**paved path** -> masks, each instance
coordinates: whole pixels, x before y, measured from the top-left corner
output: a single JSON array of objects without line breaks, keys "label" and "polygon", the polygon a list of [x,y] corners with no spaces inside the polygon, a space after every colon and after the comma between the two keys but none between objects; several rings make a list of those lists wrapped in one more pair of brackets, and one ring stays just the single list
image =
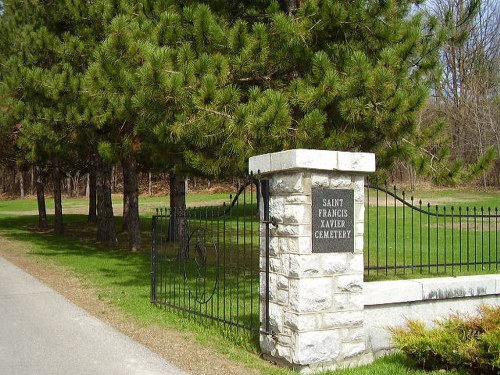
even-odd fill
[{"label": "paved path", "polygon": [[160,357],[103,322],[90,315],[54,291],[10,263],[0,256],[0,374],[22,375],[26,374],[41,375],[72,375],[89,374],[144,375],[149,374],[188,375]]}]

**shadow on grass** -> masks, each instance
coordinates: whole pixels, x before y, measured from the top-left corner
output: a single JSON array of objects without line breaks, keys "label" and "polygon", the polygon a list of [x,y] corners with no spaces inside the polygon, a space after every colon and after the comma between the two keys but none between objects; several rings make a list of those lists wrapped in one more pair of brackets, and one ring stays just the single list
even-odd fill
[{"label": "shadow on grass", "polygon": [[[127,251],[127,233],[118,233],[118,245],[110,247],[102,246],[96,240],[97,235],[95,225],[87,223],[87,217],[83,215],[65,215],[65,233],[61,235],[56,235],[51,228],[42,231],[37,226],[38,216],[29,215],[23,216],[0,216],[0,233],[3,237],[26,243],[29,253],[42,257],[51,258],[56,262],[78,273],[87,275],[91,280],[95,277],[106,280],[106,284],[124,287],[129,286],[138,286],[149,288],[150,282],[150,267],[149,250],[146,245],[142,252],[132,253]],[[144,244],[149,244],[150,233],[143,232]],[[121,221],[117,220],[117,229]],[[50,222],[52,217],[48,217]],[[146,224],[141,227],[146,228]]]},{"label": "shadow on grass", "polygon": [[[143,251],[134,253],[127,251],[127,233],[118,233],[118,245],[110,247],[102,246],[96,240],[97,235],[95,225],[87,223],[87,217],[83,215],[65,215],[65,234],[56,236],[52,228],[42,231],[37,228],[38,219],[37,215],[11,216],[0,216],[0,237],[10,239],[26,244],[26,252],[35,256],[48,259],[57,264],[83,277],[84,285],[88,282],[97,289],[100,298],[109,299],[111,303],[121,306],[125,311],[148,322],[157,322],[164,318],[164,308],[152,308],[150,301],[150,255],[149,246],[151,242],[150,224],[148,218],[141,218],[141,226],[143,237]],[[186,321],[193,322],[204,330],[208,328],[214,333],[219,332],[222,336],[238,345],[246,348],[252,352],[258,352],[258,336],[245,331],[192,316],[185,316]],[[121,221],[117,219],[117,229]],[[255,319],[254,315],[245,319]],[[49,217],[49,223],[54,218]]]}]

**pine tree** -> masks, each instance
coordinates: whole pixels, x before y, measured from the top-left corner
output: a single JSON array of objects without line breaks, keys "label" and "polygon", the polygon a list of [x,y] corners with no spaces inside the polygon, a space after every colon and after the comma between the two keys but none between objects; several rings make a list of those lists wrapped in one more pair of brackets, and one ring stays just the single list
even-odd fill
[{"label": "pine tree", "polygon": [[253,10],[244,16],[219,9],[217,2],[180,7],[163,14],[156,23],[152,41],[145,45],[145,64],[139,71],[140,80],[134,104],[139,108],[141,127],[153,128],[165,150],[175,150],[175,170],[216,176],[227,171],[244,170],[244,161],[253,154],[298,147],[376,152],[380,169],[386,170],[399,158],[413,159],[417,133],[417,119],[438,72],[438,48],[445,35],[436,23],[427,22],[422,14],[412,11],[415,1],[384,2],[311,0],[301,1],[268,2],[258,11]]},{"label": "pine tree", "polygon": [[106,38],[96,50],[93,61],[87,72],[85,86],[89,96],[92,107],[92,121],[97,131],[98,136],[97,140],[99,153],[103,159],[102,162],[107,164],[121,160],[124,179],[124,227],[129,233],[129,248],[134,251],[139,249],[141,245],[138,199],[138,166],[137,159],[140,152],[142,141],[136,130],[137,113],[133,107],[132,99],[136,88],[136,71],[142,62],[141,41],[145,38],[141,23],[148,24],[147,19],[143,14],[137,17],[133,15],[131,9],[123,8],[122,13],[114,17],[106,28]]},{"label": "pine tree", "polygon": [[45,51],[43,42],[34,43],[35,34],[34,29],[41,24],[38,18],[38,9],[34,8],[29,11],[33,4],[29,2],[13,1],[4,1],[0,21],[0,35],[2,48],[0,52],[2,64],[0,64],[0,90],[4,98],[1,102],[2,109],[0,113],[2,125],[7,134],[3,140],[9,140],[10,147],[2,150],[10,149],[15,151],[14,158],[18,164],[32,163],[37,165],[37,198],[39,214],[39,226],[45,228],[47,224],[47,218],[45,206],[44,179],[46,162],[40,153],[35,157],[30,147],[25,147],[28,141],[25,136],[25,129],[33,124],[33,115],[34,109],[27,104],[25,99],[29,100],[29,96],[27,66],[31,66],[44,58]]},{"label": "pine tree", "polygon": [[[438,67],[437,47],[441,41],[439,30],[425,25],[422,15],[410,13],[412,1],[386,2],[312,0],[302,2],[296,11],[289,11],[290,16],[281,12],[275,12],[268,28],[253,36],[259,59],[249,69],[256,81],[266,79],[268,95],[275,97],[276,113],[282,113],[283,120],[272,129],[272,138],[286,147],[308,147],[357,151],[376,152],[379,168],[388,168],[396,158],[408,156],[404,139],[413,137],[416,130],[416,118],[427,97]],[[242,63],[246,64],[249,59],[242,53]],[[285,95],[286,99],[280,100],[278,94]],[[272,111],[268,106],[262,114]]]},{"label": "pine tree", "polygon": [[[11,47],[7,61],[9,96],[16,104],[17,111],[10,111],[12,119],[19,124],[19,137],[17,144],[25,154],[24,159],[52,170],[56,211],[55,220],[56,232],[63,231],[61,195],[61,179],[65,169],[88,168],[87,159],[97,151],[95,134],[89,127],[89,110],[86,97],[82,93],[82,77],[86,70],[96,42],[103,37],[102,8],[98,2],[90,4],[83,1],[52,1],[41,3],[35,0],[27,1],[5,1],[5,15],[8,20],[9,43]],[[116,236],[112,230],[105,241],[113,244],[116,240]],[[101,195],[105,199],[111,200],[111,196]],[[42,184],[38,182],[37,187],[43,188]]]}]

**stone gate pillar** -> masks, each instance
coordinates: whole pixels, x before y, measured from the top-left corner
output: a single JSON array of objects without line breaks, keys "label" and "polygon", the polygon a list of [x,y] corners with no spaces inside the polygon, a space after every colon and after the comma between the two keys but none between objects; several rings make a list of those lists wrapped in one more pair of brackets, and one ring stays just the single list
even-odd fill
[{"label": "stone gate pillar", "polygon": [[[271,225],[269,241],[269,322],[270,334],[261,334],[260,341],[262,350],[265,356],[280,364],[305,372],[359,365],[370,362],[371,358],[365,349],[363,285],[364,179],[367,173],[375,171],[375,154],[297,149],[252,157],[249,163],[249,171],[261,178],[270,180],[269,215],[276,225]],[[261,291],[261,320],[265,326],[265,294]],[[265,271],[265,238],[261,242],[261,269]],[[265,284],[265,273],[261,271],[261,285]],[[265,232],[265,224],[261,224],[261,233]]]}]

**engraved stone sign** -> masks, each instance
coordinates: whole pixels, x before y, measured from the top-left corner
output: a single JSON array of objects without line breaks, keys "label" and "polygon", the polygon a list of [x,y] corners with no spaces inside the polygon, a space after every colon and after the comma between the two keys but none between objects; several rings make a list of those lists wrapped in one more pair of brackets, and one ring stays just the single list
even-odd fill
[{"label": "engraved stone sign", "polygon": [[354,252],[354,191],[349,189],[312,188],[312,253]]}]

